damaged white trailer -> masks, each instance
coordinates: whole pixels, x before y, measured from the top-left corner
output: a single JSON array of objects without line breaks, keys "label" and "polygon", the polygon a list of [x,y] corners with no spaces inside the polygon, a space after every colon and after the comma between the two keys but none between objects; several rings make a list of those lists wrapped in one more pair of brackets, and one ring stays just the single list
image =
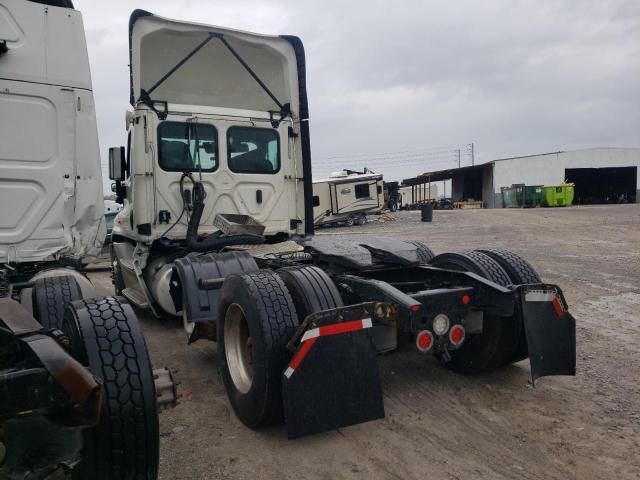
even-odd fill
[{"label": "damaged white trailer", "polygon": [[[133,309],[122,297],[97,297],[93,285],[80,270],[84,258],[99,254],[105,237],[101,168],[91,78],[82,17],[70,0],[29,1],[19,0],[0,0],[0,478],[40,479],[67,478],[98,479],[157,478],[159,455],[157,403],[161,397],[171,403],[176,395],[168,370],[152,372],[147,349]],[[156,380],[167,388],[156,391]]]}]

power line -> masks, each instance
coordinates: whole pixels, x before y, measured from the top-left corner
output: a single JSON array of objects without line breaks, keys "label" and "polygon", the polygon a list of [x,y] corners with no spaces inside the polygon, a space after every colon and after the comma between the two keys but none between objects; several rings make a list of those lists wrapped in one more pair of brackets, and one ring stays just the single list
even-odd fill
[{"label": "power line", "polygon": [[430,158],[426,159],[422,157],[414,158],[397,158],[381,159],[380,161],[360,160],[349,162],[345,162],[326,164],[314,164],[314,168],[320,168],[328,170],[339,168],[345,166],[352,169],[357,165],[362,165],[371,168],[389,167],[396,166],[400,167],[405,166],[424,165],[449,164],[453,165],[459,162],[457,154],[452,154],[452,155],[445,157]]},{"label": "power line", "polygon": [[[450,159],[427,162],[416,162],[416,161],[404,163],[396,166],[390,165],[387,168],[400,167],[411,167],[416,168],[422,165],[424,168],[418,174],[422,173],[426,170],[435,166],[438,168],[445,168],[449,167],[454,168],[457,161],[457,159],[452,158]],[[314,172],[317,174],[328,174],[337,169],[323,165],[321,168],[314,166]],[[356,163],[356,165],[349,165],[352,169],[360,164],[363,167],[371,168],[372,164]],[[379,165],[373,165],[375,170],[381,169],[386,170],[385,166]]]},{"label": "power line", "polygon": [[452,152],[433,155],[409,155],[403,156],[371,158],[367,157],[351,159],[345,159],[341,161],[321,162],[314,161],[314,165],[335,166],[344,165],[350,163],[366,163],[372,165],[379,165],[395,161],[400,161],[401,163],[424,162],[432,162],[440,159],[457,160],[458,156],[457,152]]},{"label": "power line", "polygon": [[381,152],[363,153],[348,155],[350,154],[328,156],[324,157],[318,157],[317,160],[349,159],[352,158],[371,157],[369,158],[384,156],[397,156],[401,154],[413,154],[417,155],[422,154],[427,154],[431,152],[436,153],[440,151],[450,151],[452,152],[461,147],[467,149],[471,149],[471,144],[460,144],[456,145],[437,147],[433,147],[420,149],[399,151],[387,152]]}]

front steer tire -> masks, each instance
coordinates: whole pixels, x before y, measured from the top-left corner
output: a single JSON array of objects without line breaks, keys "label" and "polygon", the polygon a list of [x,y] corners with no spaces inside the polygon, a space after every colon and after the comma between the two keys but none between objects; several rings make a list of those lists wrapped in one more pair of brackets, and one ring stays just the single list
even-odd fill
[{"label": "front steer tire", "polygon": [[104,393],[99,423],[94,427],[84,430],[81,464],[72,471],[74,480],[85,479],[108,480],[154,480],[158,477],[159,454],[159,433],[156,394],[151,364],[145,342],[135,314],[131,306],[121,297],[103,297],[73,302],[66,309],[62,330],[70,340],[70,353],[80,362],[89,368],[92,374],[103,381]]},{"label": "front steer tire", "polygon": [[251,273],[230,275],[225,280],[220,293],[218,337],[218,343],[221,360],[223,381],[231,404],[238,418],[247,426],[254,429],[281,422],[283,414],[281,376],[291,354],[285,346],[298,327],[298,318],[292,298],[284,282],[274,271],[261,270]]}]

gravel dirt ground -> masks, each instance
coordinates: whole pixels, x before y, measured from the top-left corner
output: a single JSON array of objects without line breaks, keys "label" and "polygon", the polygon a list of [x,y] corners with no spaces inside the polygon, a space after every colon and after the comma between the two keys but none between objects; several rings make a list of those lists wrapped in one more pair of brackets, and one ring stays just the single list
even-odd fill
[{"label": "gravel dirt ground", "polygon": [[[361,227],[325,229],[319,235],[373,234],[425,241],[437,253],[491,246],[508,248],[527,257],[545,281],[561,285],[577,322],[577,377],[543,377],[533,390],[529,385],[529,365],[525,361],[493,373],[466,378],[445,370],[434,360],[408,350],[380,357],[386,419],[297,440],[287,441],[284,426],[255,432],[243,426],[233,414],[222,384],[215,344],[202,341],[188,347],[180,324],[173,320],[155,320],[140,314],[154,365],[174,368],[184,398],[177,408],[161,413],[161,479],[473,479],[640,479],[640,204],[551,209],[435,211],[433,223],[421,223],[419,212],[396,212],[388,222],[373,222]],[[93,273],[92,277],[101,294],[113,294],[109,273]]]}]

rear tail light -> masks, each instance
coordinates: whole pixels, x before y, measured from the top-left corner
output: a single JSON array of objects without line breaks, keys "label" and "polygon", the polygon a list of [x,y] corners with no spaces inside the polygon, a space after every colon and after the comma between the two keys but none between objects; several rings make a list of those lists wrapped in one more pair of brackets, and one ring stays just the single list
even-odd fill
[{"label": "rear tail light", "polygon": [[425,353],[432,349],[433,343],[433,337],[432,333],[426,330],[422,330],[417,334],[416,339],[416,346],[419,351]]},{"label": "rear tail light", "polygon": [[449,332],[449,339],[452,344],[456,346],[460,345],[464,341],[465,337],[465,332],[464,328],[460,325],[454,325]]}]

